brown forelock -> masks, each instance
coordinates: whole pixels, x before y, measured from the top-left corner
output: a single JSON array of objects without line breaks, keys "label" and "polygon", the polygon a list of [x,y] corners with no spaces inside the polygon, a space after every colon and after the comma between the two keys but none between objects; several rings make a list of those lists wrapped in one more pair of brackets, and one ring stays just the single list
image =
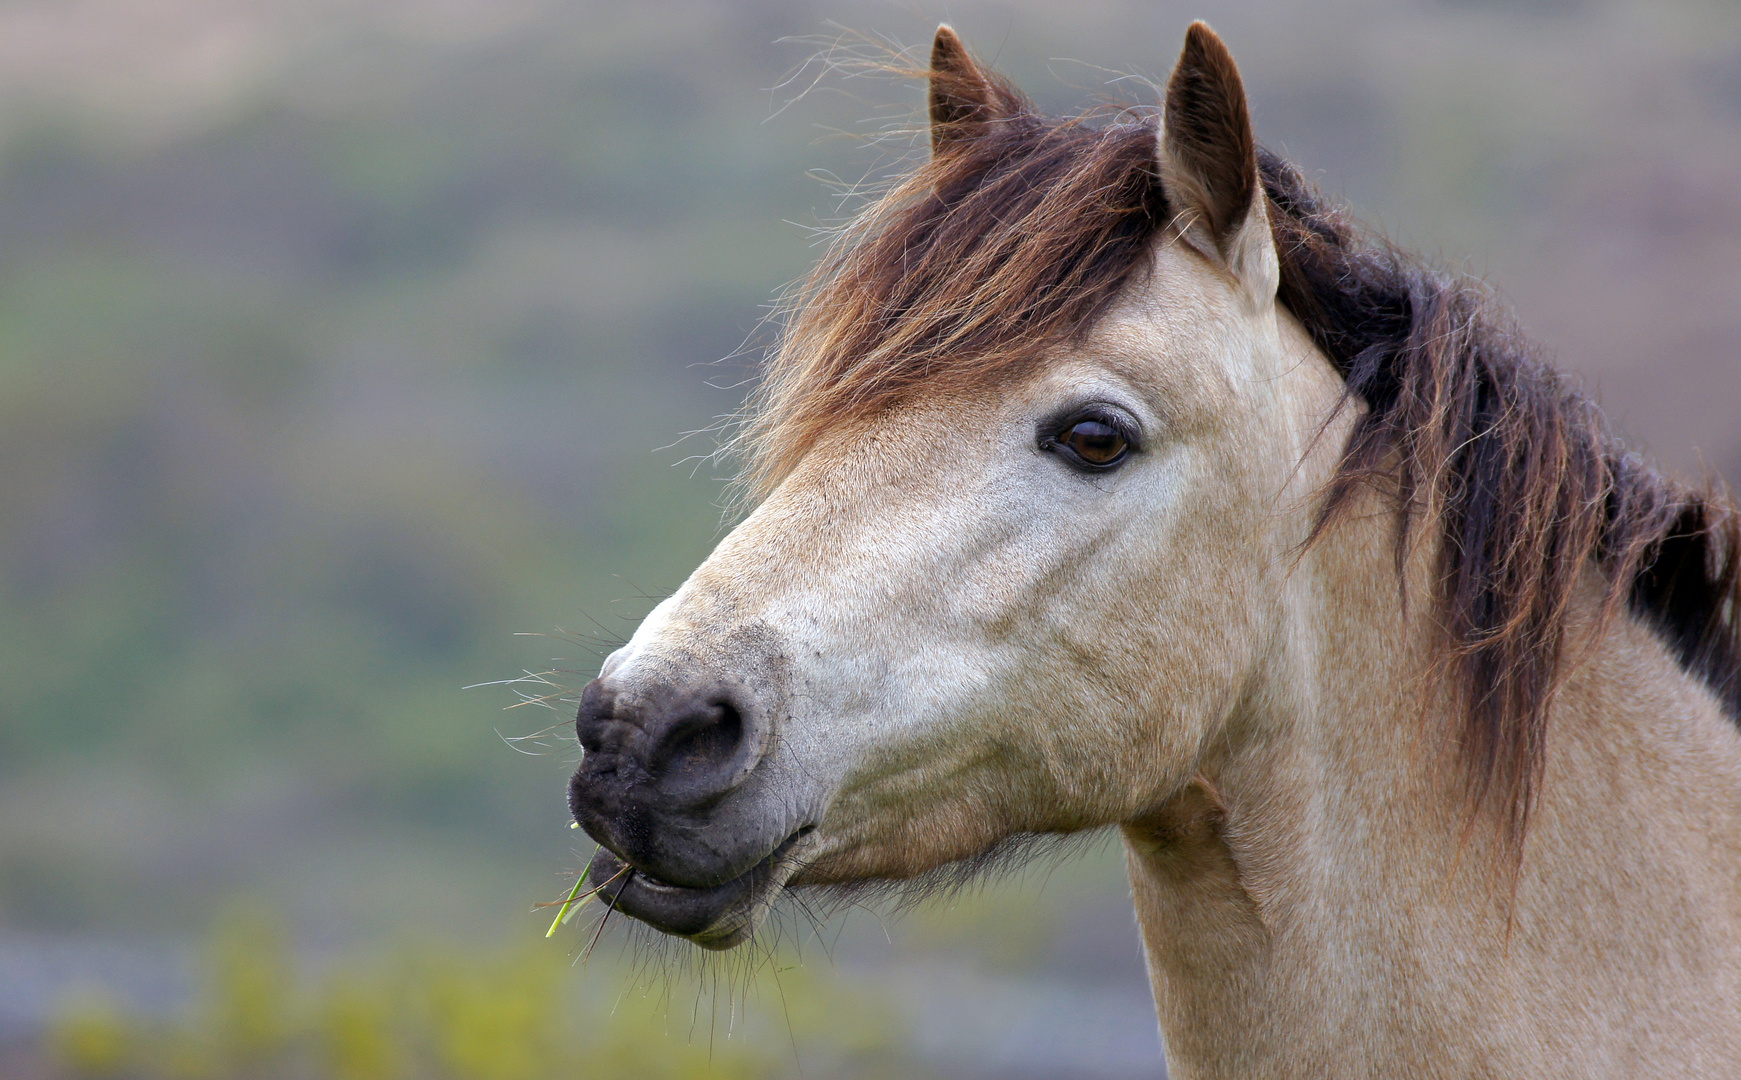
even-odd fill
[{"label": "brown forelock", "polygon": [[1549,704],[1581,642],[1567,640],[1567,617],[1586,574],[1594,567],[1603,583],[1604,603],[1592,635],[1623,606],[1655,625],[1686,668],[1705,679],[1732,716],[1741,722],[1741,516],[1716,492],[1697,493],[1652,471],[1610,433],[1599,410],[1538,358],[1477,282],[1426,267],[1357,227],[1343,209],[1326,202],[1287,162],[1259,151],[1282,272],[1280,296],[1342,373],[1350,396],[1367,404],[1319,510],[1314,539],[1351,509],[1356,489],[1373,485],[1393,496],[1399,514],[1395,552],[1400,571],[1415,529],[1435,521],[1439,532],[1436,605],[1448,669],[1465,703],[1462,751],[1472,770],[1471,800],[1498,809],[1515,837],[1523,835],[1543,766]]},{"label": "brown forelock", "polygon": [[880,413],[922,386],[929,392],[992,386],[1025,373],[1048,346],[1085,332],[1147,262],[1146,254],[1167,213],[1155,170],[1154,123],[1124,115],[1100,127],[1082,118],[1060,121],[1042,117],[999,79],[995,96],[1012,109],[904,177],[840,232],[819,265],[795,292],[782,338],[769,359],[743,438],[749,452],[744,487],[752,500],[768,492],[824,433]]},{"label": "brown forelock", "polygon": [[[1686,668],[1705,679],[1731,714],[1741,721],[1741,515],[1716,493],[1699,494],[1653,472],[1609,434],[1599,410],[1538,359],[1476,281],[1434,270],[1361,229],[1343,209],[1324,200],[1291,166],[1260,148],[1258,156],[1281,266],[1280,297],[1343,375],[1350,396],[1367,404],[1321,503],[1314,539],[1349,512],[1357,489],[1373,486],[1394,498],[1398,573],[1418,527],[1433,522],[1439,535],[1437,621],[1444,635],[1446,670],[1465,701],[1461,748],[1470,770],[1471,804],[1496,808],[1515,836],[1522,836],[1542,768],[1548,706],[1578,643],[1567,641],[1566,618],[1587,569],[1605,583],[1604,619],[1627,607],[1656,626]],[[747,497],[765,496],[827,429],[853,426],[920,390],[986,392],[1029,371],[1048,345],[1086,333],[1140,267],[1167,214],[1155,174],[1152,126],[1042,119],[1023,102],[1017,111],[905,177],[845,228],[794,297],[785,332],[769,363],[745,428]],[[1021,98],[999,81],[998,95]]]}]

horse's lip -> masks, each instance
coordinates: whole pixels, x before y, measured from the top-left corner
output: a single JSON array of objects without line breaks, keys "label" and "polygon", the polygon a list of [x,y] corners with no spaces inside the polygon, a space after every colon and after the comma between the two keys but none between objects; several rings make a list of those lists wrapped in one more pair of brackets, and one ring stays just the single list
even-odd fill
[{"label": "horse's lip", "polygon": [[630,916],[666,933],[682,936],[710,949],[728,949],[748,937],[756,922],[755,909],[781,887],[794,868],[788,856],[810,829],[806,828],[793,833],[755,866],[732,880],[713,887],[691,887],[667,883],[638,870],[602,846],[589,865],[589,880],[606,883],[621,877],[618,883],[605,885],[599,897],[610,908]]}]

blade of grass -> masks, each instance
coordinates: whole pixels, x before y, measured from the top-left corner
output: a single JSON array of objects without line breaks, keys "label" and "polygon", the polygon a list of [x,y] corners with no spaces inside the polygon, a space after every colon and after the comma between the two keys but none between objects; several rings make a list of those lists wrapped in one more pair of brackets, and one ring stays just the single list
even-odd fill
[{"label": "blade of grass", "polygon": [[588,878],[590,867],[590,863],[583,869],[569,895],[560,908],[546,935],[547,939],[553,937],[556,931],[566,920],[570,912],[574,909],[575,901]]},{"label": "blade of grass", "polygon": [[540,902],[536,902],[532,905],[534,909],[556,906],[560,904],[568,904],[583,905],[607,887],[622,877],[626,870],[621,870],[604,882],[588,890],[577,897],[572,894],[566,899]]},{"label": "blade of grass", "polygon": [[[583,872],[574,889],[566,899],[560,902],[563,906],[546,937],[553,936],[555,929],[572,917],[573,912],[584,906],[611,885],[622,879],[630,872],[631,868],[626,865],[602,883],[588,890],[583,894],[579,894],[579,887],[586,881],[590,866]],[[555,906],[558,901],[534,903],[534,908]]]}]

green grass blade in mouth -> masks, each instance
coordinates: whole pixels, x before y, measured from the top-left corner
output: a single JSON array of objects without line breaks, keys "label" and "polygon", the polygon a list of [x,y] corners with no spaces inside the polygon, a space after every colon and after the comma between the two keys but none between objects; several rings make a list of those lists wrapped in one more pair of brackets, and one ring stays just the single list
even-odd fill
[{"label": "green grass blade in mouth", "polygon": [[575,902],[588,878],[590,867],[590,863],[582,871],[568,896],[559,909],[546,935],[547,939],[553,937],[558,928],[565,923],[573,910],[579,910]]}]

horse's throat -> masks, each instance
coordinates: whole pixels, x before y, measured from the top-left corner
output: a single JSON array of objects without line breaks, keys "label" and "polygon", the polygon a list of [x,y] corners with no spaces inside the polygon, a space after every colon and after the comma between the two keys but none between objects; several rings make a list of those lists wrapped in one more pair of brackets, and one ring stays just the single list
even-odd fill
[{"label": "horse's throat", "polygon": [[1252,990],[1266,981],[1273,937],[1228,835],[1228,810],[1215,786],[1200,776],[1164,805],[1122,827],[1135,907],[1147,954],[1151,982],[1171,1061],[1237,1059],[1240,1055],[1232,1043],[1245,1036],[1233,1029],[1251,1030],[1241,1014],[1259,1000]]}]

